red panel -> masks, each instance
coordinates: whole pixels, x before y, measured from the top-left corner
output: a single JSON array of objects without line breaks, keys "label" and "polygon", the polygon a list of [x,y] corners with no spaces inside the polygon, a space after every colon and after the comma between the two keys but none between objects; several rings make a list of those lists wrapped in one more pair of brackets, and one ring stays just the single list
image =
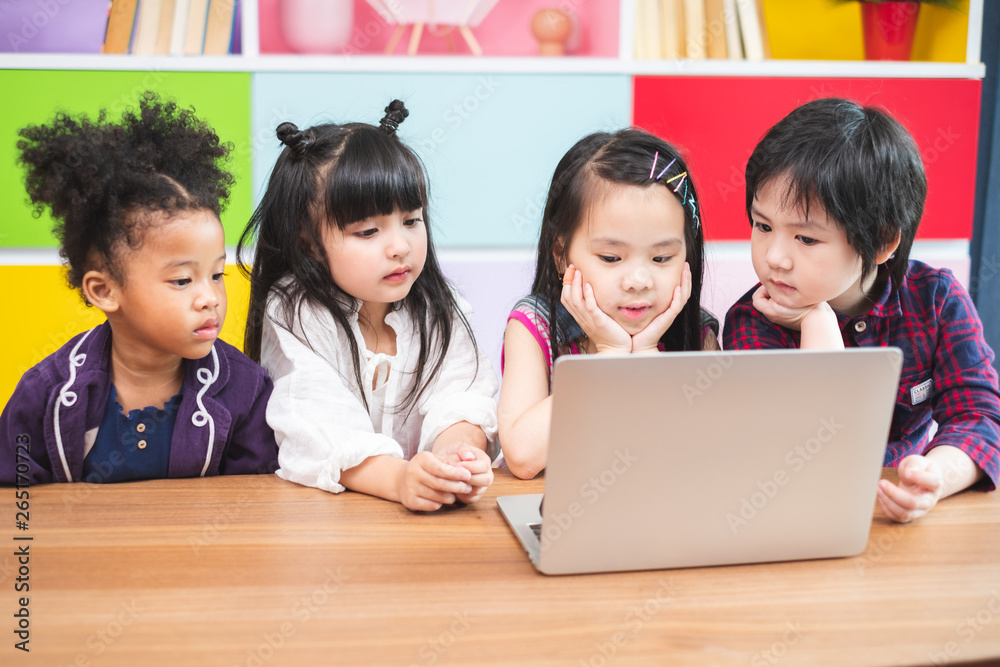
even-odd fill
[{"label": "red panel", "polygon": [[747,240],[750,234],[745,212],[744,172],[747,160],[758,140],[771,126],[800,104],[822,97],[841,97],[886,109],[910,131],[920,147],[928,177],[928,197],[918,239],[970,239],[972,228],[981,85],[980,80],[704,77],[663,77],[641,76],[634,79],[633,123],[679,146],[686,154],[702,200],[707,236],[714,240]]}]

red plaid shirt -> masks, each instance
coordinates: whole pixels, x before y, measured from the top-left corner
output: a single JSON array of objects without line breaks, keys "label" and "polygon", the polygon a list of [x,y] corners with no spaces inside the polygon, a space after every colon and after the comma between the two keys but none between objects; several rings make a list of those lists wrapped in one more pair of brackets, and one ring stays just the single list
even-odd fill
[{"label": "red plaid shirt", "polygon": [[[911,260],[904,279],[895,293],[888,282],[882,295],[869,312],[854,318],[837,314],[845,347],[894,346],[903,351],[903,366],[884,464],[896,465],[909,454],[924,454],[935,446],[950,445],[963,451],[985,472],[991,487],[996,488],[1000,474],[1000,396],[997,372],[993,366],[994,354],[984,339],[981,321],[966,290],[948,269],[939,270]],[[726,316],[723,337],[724,349],[799,348],[800,333],[769,322],[752,304],[753,287],[731,307]],[[938,429],[931,441],[932,420],[937,422]]]}]

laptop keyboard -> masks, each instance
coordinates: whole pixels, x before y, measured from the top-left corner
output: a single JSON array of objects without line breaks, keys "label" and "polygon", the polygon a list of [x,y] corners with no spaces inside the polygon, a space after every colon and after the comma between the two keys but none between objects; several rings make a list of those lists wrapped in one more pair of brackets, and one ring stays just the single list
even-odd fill
[{"label": "laptop keyboard", "polygon": [[528,526],[536,537],[540,540],[541,534],[541,523],[528,523]]}]

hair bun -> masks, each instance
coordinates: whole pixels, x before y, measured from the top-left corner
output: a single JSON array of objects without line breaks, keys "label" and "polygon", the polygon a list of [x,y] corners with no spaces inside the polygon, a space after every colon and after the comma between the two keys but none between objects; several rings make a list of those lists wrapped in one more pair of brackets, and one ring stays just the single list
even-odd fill
[{"label": "hair bun", "polygon": [[394,135],[399,125],[408,117],[409,113],[403,102],[397,99],[392,101],[385,109],[385,116],[380,120],[379,124],[381,129],[388,134]]},{"label": "hair bun", "polygon": [[289,122],[284,122],[276,127],[276,134],[279,140],[285,145],[290,148],[294,156],[300,158],[304,156],[308,148],[312,144],[311,139],[293,123]]}]

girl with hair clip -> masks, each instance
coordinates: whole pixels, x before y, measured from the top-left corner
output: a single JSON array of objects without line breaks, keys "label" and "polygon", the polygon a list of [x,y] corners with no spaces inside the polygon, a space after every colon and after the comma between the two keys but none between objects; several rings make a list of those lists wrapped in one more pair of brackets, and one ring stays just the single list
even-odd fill
[{"label": "girl with hair clip", "polygon": [[[47,205],[56,221],[61,254],[68,266],[68,281],[88,303],[105,312],[107,322],[75,337],[24,375],[0,417],[0,482],[21,484],[53,482],[113,482],[160,478],[273,472],[277,460],[276,443],[263,415],[273,385],[261,367],[218,338],[226,314],[227,302],[223,276],[226,259],[224,233],[219,216],[234,180],[221,166],[231,150],[192,112],[147,92],[117,123],[108,122],[103,110],[95,120],[58,114],[50,125],[30,126],[20,130],[19,161],[27,170],[26,186],[37,215]],[[14,465],[29,454],[28,473]]]},{"label": "girl with hair clip", "polygon": [[496,378],[489,361],[477,348],[469,322],[470,309],[445,280],[436,258],[427,221],[428,189],[420,159],[396,136],[396,128],[409,115],[402,102],[394,100],[377,127],[365,123],[323,124],[303,130],[288,122],[278,126],[277,135],[285,146],[275,165],[262,200],[240,241],[239,256],[256,240],[245,350],[268,369],[277,384],[266,414],[279,442],[279,477],[337,493],[347,488],[399,502],[411,510],[432,511],[449,504],[478,500],[493,480],[488,451],[496,432]]},{"label": "girl with hair clip", "polygon": [[504,377],[498,407],[500,441],[508,468],[520,478],[532,478],[546,466],[551,407],[551,376],[556,357],[566,354],[644,354],[665,351],[717,349],[718,321],[700,307],[703,265],[703,232],[694,184],[682,157],[673,146],[642,130],[628,129],[613,133],[595,133],[583,138],[564,155],[553,175],[542,220],[532,293],[515,305],[506,327],[502,363]]}]

